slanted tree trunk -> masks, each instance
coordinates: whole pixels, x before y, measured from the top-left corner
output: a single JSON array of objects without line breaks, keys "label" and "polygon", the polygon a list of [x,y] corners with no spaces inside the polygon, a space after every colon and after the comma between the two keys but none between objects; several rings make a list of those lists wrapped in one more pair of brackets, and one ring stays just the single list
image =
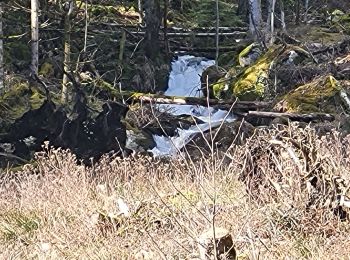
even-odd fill
[{"label": "slanted tree trunk", "polygon": [[63,65],[64,71],[62,83],[62,92],[61,101],[63,104],[67,103],[69,96],[69,83],[70,85],[69,79],[67,75],[67,73],[71,73],[71,57],[70,59],[71,53],[71,21],[70,19],[75,6],[74,0],[70,0],[67,7],[65,8],[64,23],[64,63]]},{"label": "slanted tree trunk", "polygon": [[249,28],[251,33],[256,39],[259,38],[259,34],[260,34],[259,30],[261,29],[261,23],[262,19],[261,8],[261,0],[248,0],[249,6]]},{"label": "slanted tree trunk", "polygon": [[160,6],[160,1],[158,0],[147,0],[144,4],[145,15],[144,19],[146,24],[145,41],[145,52],[146,56],[153,60],[154,60],[159,56],[160,48],[159,34],[161,21]]},{"label": "slanted tree trunk", "polygon": [[4,54],[3,53],[3,28],[2,24],[3,4],[4,3],[0,2],[0,94],[1,96],[4,92],[4,69],[3,58]]},{"label": "slanted tree trunk", "polygon": [[38,0],[31,0],[31,72],[34,76],[38,74],[39,46],[39,21],[38,16],[39,8],[39,4]]}]

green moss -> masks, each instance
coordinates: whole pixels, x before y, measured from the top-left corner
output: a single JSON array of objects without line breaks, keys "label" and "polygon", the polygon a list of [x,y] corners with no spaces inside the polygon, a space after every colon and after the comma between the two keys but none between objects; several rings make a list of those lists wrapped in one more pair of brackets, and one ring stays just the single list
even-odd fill
[{"label": "green moss", "polygon": [[271,49],[259,59],[253,65],[246,69],[240,77],[237,82],[235,82],[231,88],[233,88],[233,95],[243,100],[253,100],[258,99],[263,97],[267,83],[268,78],[268,74],[271,63],[280,53],[280,47],[271,48]]},{"label": "green moss", "polygon": [[307,84],[303,85],[292,91],[283,97],[281,101],[274,107],[278,109],[282,106],[285,112],[298,112],[303,113],[318,112],[322,109],[323,112],[334,112],[334,106],[329,100],[334,97],[338,94],[341,88],[339,84],[334,77],[330,76],[324,76],[313,81]]},{"label": "green moss", "polygon": [[36,109],[40,107],[43,103],[45,99],[44,95],[40,93],[38,89],[34,87],[30,87],[27,82],[21,81],[16,84],[8,91],[4,95],[0,97],[0,117],[6,121],[11,121],[21,117],[24,113],[31,109]]},{"label": "green moss", "polygon": [[244,67],[246,65],[243,61],[243,58],[247,56],[250,52],[256,45],[257,44],[253,43],[251,44],[246,47],[239,53],[238,58],[238,62],[240,66]]},{"label": "green moss", "polygon": [[39,75],[41,75],[47,78],[50,77],[54,76],[54,67],[52,63],[48,62],[44,62],[41,66],[39,71]]},{"label": "green moss", "polygon": [[228,84],[227,79],[223,78],[217,82],[217,83],[212,86],[213,92],[214,97],[218,99],[223,99],[227,96]]}]

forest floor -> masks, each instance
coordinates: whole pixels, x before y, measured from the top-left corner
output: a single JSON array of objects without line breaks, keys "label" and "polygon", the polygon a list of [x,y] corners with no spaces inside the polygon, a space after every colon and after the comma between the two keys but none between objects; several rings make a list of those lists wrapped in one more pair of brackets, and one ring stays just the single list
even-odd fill
[{"label": "forest floor", "polygon": [[213,225],[228,229],[232,235],[239,259],[347,259],[350,244],[347,209],[333,195],[344,185],[348,187],[350,175],[350,137],[342,138],[335,132],[325,137],[318,137],[312,129],[301,129],[294,125],[273,130],[257,132],[245,145],[231,147],[225,155],[219,155],[214,149],[211,155],[193,160],[187,157],[168,161],[134,156],[125,159],[106,157],[92,167],[86,167],[79,164],[73,154],[60,149],[52,150],[48,147],[36,156],[36,165],[28,165],[16,172],[9,171],[1,176],[0,195],[0,259],[199,259],[197,237]]}]

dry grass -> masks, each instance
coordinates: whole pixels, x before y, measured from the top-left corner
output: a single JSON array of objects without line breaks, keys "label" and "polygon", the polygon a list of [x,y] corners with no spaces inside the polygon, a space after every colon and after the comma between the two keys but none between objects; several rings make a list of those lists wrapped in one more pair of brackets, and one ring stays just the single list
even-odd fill
[{"label": "dry grass", "polygon": [[[240,259],[348,259],[348,249],[350,245],[348,218],[341,220],[339,216],[339,196],[346,191],[350,174],[350,137],[341,138],[335,133],[322,138],[316,136],[312,129],[301,130],[293,126],[272,130],[261,130],[244,146],[233,146],[223,158],[213,154],[212,158],[193,161],[187,158],[169,161],[161,161],[144,157],[116,158],[103,158],[101,162],[90,168],[79,165],[74,156],[67,151],[46,149],[37,155],[37,165],[27,166],[19,173],[4,172],[1,176],[0,197],[0,259],[195,259],[198,255],[196,237],[211,225],[214,218],[215,225],[229,229],[232,234]],[[118,199],[128,204],[130,216],[119,214]],[[212,215],[215,208],[215,219]]]}]

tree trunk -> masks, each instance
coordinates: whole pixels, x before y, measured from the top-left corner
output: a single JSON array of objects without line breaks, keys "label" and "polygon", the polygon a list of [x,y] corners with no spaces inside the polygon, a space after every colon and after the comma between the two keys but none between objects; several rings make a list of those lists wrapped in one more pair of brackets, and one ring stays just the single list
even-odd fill
[{"label": "tree trunk", "polygon": [[143,22],[143,11],[142,4],[142,0],[138,0],[138,5],[139,19],[139,23],[142,24]]},{"label": "tree trunk", "polygon": [[218,66],[219,50],[219,27],[220,23],[219,8],[219,0],[216,0],[216,49],[215,62],[216,66]]},{"label": "tree trunk", "polygon": [[237,15],[241,15],[247,17],[248,13],[248,1],[246,0],[239,0],[238,2]]},{"label": "tree trunk", "polygon": [[281,26],[283,31],[286,32],[285,14],[284,9],[284,0],[280,0],[280,14]]},{"label": "tree trunk", "polygon": [[159,18],[161,17],[160,12],[160,1],[158,0],[147,0],[144,5],[145,15],[146,30],[145,35],[145,53],[147,57],[153,60],[154,60],[159,56],[160,48],[159,35],[161,19]]},{"label": "tree trunk", "polygon": [[272,45],[274,41],[274,24],[275,8],[276,0],[269,0],[268,11],[268,17],[267,21],[268,35],[270,45]]},{"label": "tree trunk", "polygon": [[64,71],[62,83],[62,92],[61,101],[63,104],[67,103],[69,96],[69,79],[66,73],[71,73],[71,58],[70,60],[71,52],[71,23],[70,18],[72,13],[74,9],[74,1],[72,0],[69,2],[69,6],[64,16],[64,63],[63,65]]},{"label": "tree trunk", "polygon": [[250,12],[249,19],[249,28],[252,35],[257,39],[260,32],[259,31],[261,28],[262,15],[261,12],[261,0],[248,0],[249,6],[249,14]]},{"label": "tree trunk", "polygon": [[296,12],[295,10],[296,14],[296,21],[295,19],[296,25],[299,25],[300,23],[300,0],[296,0]]},{"label": "tree trunk", "polygon": [[164,35],[165,51],[167,56],[169,56],[170,50],[170,48],[168,36],[168,25],[167,21],[168,15],[168,10],[169,0],[164,0],[164,5],[163,20],[163,24],[164,28],[163,29]]},{"label": "tree trunk", "polygon": [[304,3],[305,9],[304,22],[306,23],[307,22],[307,18],[309,6],[309,0],[305,0],[305,5]]},{"label": "tree trunk", "polygon": [[0,3],[0,94],[1,96],[4,92],[4,69],[3,58],[4,54],[3,45],[3,28],[2,23],[3,5],[1,1]]},{"label": "tree trunk", "polygon": [[39,5],[38,0],[31,0],[31,72],[34,76],[38,74],[38,67],[39,47],[39,18],[38,20]]}]

